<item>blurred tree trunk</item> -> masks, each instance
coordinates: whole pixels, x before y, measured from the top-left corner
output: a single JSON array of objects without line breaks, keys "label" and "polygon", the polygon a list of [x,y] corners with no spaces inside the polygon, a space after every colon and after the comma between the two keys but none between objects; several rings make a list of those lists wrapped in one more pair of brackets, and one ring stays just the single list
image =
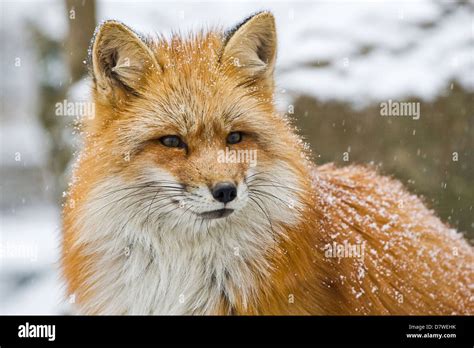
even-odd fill
[{"label": "blurred tree trunk", "polygon": [[[54,200],[60,203],[62,194],[66,188],[69,175],[66,171],[71,160],[73,151],[73,142],[71,131],[75,121],[74,117],[63,117],[57,114],[56,107],[58,103],[69,102],[76,102],[68,99],[69,88],[86,75],[87,69],[85,62],[87,58],[88,47],[96,25],[94,0],[65,0],[66,18],[69,28],[67,35],[63,40],[55,40],[47,36],[38,26],[30,24],[36,46],[39,60],[40,82],[38,113],[39,120],[49,139],[49,152],[47,169],[50,174],[49,182]],[[54,73],[50,72],[53,67]]]},{"label": "blurred tree trunk", "polygon": [[66,39],[66,49],[70,75],[73,82],[77,81],[86,73],[84,61],[86,60],[90,41],[94,32],[96,25],[96,6],[94,0],[65,0],[69,29],[68,35]]}]

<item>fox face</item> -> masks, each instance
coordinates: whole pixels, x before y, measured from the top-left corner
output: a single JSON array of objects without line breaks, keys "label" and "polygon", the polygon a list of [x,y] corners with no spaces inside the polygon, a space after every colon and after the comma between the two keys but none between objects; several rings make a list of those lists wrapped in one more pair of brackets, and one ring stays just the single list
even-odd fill
[{"label": "fox face", "polygon": [[229,304],[248,306],[261,278],[269,275],[271,267],[266,256],[276,249],[286,227],[300,224],[311,181],[305,162],[305,150],[286,119],[276,113],[273,102],[276,41],[274,18],[270,13],[260,13],[248,19],[229,32],[215,30],[187,37],[172,36],[171,40],[141,37],[123,24],[113,21],[106,22],[97,29],[90,52],[95,117],[87,120],[85,126],[84,148],[78,160],[64,216],[67,233],[64,242],[65,275],[70,278],[69,292],[78,292],[78,301],[84,313],[212,313],[229,311]]},{"label": "fox face", "polygon": [[140,37],[124,25],[114,21],[105,22],[96,32],[91,51],[93,90],[97,116],[87,125],[89,151],[96,162],[91,180],[96,182],[96,191],[90,195],[92,203],[98,200],[105,205],[103,192],[110,203],[112,195],[118,203],[126,203],[126,211],[130,211],[142,218],[141,224],[161,224],[164,220],[172,221],[174,225],[211,226],[251,219],[267,224],[281,220],[289,222],[288,207],[298,209],[301,192],[301,155],[304,151],[298,139],[289,129],[287,120],[275,112],[273,102],[274,83],[273,76],[276,54],[276,35],[273,15],[261,13],[246,20],[233,30],[225,33],[212,31],[186,38],[173,37],[169,40]]}]

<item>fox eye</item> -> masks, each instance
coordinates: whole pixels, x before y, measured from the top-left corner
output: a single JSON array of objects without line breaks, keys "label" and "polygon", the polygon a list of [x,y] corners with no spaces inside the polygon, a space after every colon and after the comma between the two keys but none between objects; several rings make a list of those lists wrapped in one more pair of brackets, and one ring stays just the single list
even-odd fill
[{"label": "fox eye", "polygon": [[180,137],[173,135],[166,135],[168,136],[164,136],[159,139],[162,144],[167,147],[178,148],[182,148],[186,147],[186,144],[182,141]]},{"label": "fox eye", "polygon": [[230,144],[235,144],[241,142],[242,138],[242,133],[240,132],[231,132],[227,137],[227,143]]}]

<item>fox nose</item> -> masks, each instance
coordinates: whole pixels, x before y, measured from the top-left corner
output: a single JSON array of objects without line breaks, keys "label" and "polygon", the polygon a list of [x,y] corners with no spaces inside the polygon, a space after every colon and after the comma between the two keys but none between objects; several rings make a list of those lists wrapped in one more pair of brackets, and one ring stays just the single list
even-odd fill
[{"label": "fox nose", "polygon": [[237,190],[235,185],[231,183],[227,182],[220,182],[215,185],[212,189],[212,194],[213,196],[216,200],[225,204],[235,199],[237,195]]}]

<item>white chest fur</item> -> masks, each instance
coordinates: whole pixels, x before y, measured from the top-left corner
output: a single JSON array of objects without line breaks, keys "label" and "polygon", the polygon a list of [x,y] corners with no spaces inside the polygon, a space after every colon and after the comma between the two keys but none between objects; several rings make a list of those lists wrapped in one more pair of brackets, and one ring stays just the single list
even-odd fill
[{"label": "white chest fur", "polygon": [[247,299],[255,282],[253,272],[238,252],[238,247],[233,248],[229,245],[202,245],[198,248],[175,245],[180,249],[150,247],[140,244],[129,245],[121,248],[119,243],[114,242],[109,251],[103,254],[94,266],[94,275],[90,280],[93,285],[93,299],[90,304],[91,308],[101,308],[101,312],[119,314],[202,314],[211,313],[216,310],[220,300],[223,299],[232,305],[237,296]]},{"label": "white chest fur", "polygon": [[209,226],[201,225],[196,232],[194,225],[185,222],[169,225],[165,222],[156,225],[155,229],[143,226],[143,219],[122,213],[89,216],[81,227],[81,239],[76,241],[86,247],[83,250],[92,255],[91,274],[88,281],[91,293],[90,300],[80,311],[92,312],[99,307],[101,313],[114,314],[198,314],[214,313],[220,301],[225,300],[230,307],[238,300],[244,304],[251,300],[257,283],[256,278],[266,277],[271,268],[267,261],[267,257],[274,249],[278,237],[276,217],[270,228],[267,216],[255,214],[250,206],[248,212],[244,211],[232,220],[224,219]]},{"label": "white chest fur", "polygon": [[300,205],[294,194],[296,183],[291,183],[289,174],[279,167],[281,175],[293,185],[286,191],[276,186],[273,193],[279,199],[271,199],[271,195],[259,198],[258,205],[250,201],[242,209],[228,217],[207,222],[200,221],[173,206],[165,217],[157,220],[150,219],[148,201],[139,201],[132,195],[125,196],[126,184],[119,179],[111,179],[99,185],[91,193],[87,202],[80,209],[80,217],[76,222],[75,228],[80,231],[77,243],[87,253],[91,255],[86,286],[89,292],[86,302],[81,305],[80,312],[111,314],[203,314],[214,313],[223,300],[230,309],[237,302],[244,305],[257,300],[255,296],[258,280],[267,278],[273,267],[268,262],[268,255],[274,252],[283,231],[279,226],[282,221],[287,225],[296,223]]}]

